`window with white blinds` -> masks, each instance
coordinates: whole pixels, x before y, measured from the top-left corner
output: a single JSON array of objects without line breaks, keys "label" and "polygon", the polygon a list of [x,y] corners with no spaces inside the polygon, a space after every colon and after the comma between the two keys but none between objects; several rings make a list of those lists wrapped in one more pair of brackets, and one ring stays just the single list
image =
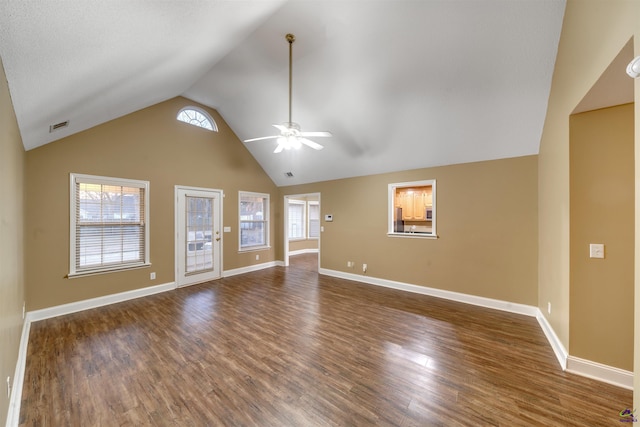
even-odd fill
[{"label": "window with white blinds", "polygon": [[85,175],[71,174],[70,238],[70,277],[75,276],[137,267],[149,264],[148,231],[149,181],[142,181]]},{"label": "window with white blinds", "polygon": [[239,236],[240,240],[239,245],[240,251],[269,248],[269,216],[270,194],[256,193],[239,191],[239,215],[240,231]]},{"label": "window with white blinds", "polygon": [[288,204],[288,229],[289,231],[288,236],[290,240],[301,239],[305,239],[305,201],[294,200],[290,200]]},{"label": "window with white blinds", "polygon": [[308,201],[308,236],[310,239],[319,238],[320,234],[320,205],[318,201]]}]

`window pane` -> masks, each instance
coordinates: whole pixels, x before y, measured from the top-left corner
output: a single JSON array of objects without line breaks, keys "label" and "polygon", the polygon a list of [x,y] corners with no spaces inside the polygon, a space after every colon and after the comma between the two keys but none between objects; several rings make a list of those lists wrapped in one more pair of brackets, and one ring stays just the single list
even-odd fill
[{"label": "window pane", "polygon": [[148,262],[146,243],[146,235],[147,231],[145,218],[146,190],[148,183],[141,181],[123,180],[71,174],[76,194],[72,194],[72,233],[71,274],[142,264]]},{"label": "window pane", "polygon": [[304,209],[305,205],[302,203],[289,203],[288,208],[288,221],[289,233],[288,235],[290,239],[301,239],[305,237],[304,222]]},{"label": "window pane", "polygon": [[187,207],[186,212],[187,220],[185,225],[187,240],[186,245],[185,272],[189,274],[202,271],[209,271],[213,269],[212,232],[213,210],[213,199],[209,198],[186,196],[186,201]]},{"label": "window pane", "polygon": [[309,207],[309,238],[318,238],[320,234],[320,205],[316,202],[309,202],[308,209]]},{"label": "window pane", "polygon": [[242,220],[264,220],[264,199],[261,197],[244,197],[241,203],[240,216]]},{"label": "window pane", "polygon": [[262,246],[266,245],[265,227],[263,222],[243,221],[241,224],[241,243],[242,247],[253,246]]},{"label": "window pane", "polygon": [[239,192],[239,197],[240,249],[251,249],[255,247],[265,246],[269,246],[269,195],[265,194],[244,192]]},{"label": "window pane", "polygon": [[217,131],[217,126],[211,117],[207,114],[205,112],[196,110],[194,106],[190,108],[185,108],[180,111],[177,116],[177,120],[199,127],[209,130],[213,131]]}]

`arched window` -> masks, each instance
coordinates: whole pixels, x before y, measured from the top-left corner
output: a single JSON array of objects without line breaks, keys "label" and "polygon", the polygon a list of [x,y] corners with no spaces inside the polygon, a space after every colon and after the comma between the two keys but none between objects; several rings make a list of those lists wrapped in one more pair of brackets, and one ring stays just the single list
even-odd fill
[{"label": "arched window", "polygon": [[218,132],[217,126],[215,122],[208,113],[203,110],[196,107],[185,107],[180,110],[177,116],[177,120],[212,131]]}]

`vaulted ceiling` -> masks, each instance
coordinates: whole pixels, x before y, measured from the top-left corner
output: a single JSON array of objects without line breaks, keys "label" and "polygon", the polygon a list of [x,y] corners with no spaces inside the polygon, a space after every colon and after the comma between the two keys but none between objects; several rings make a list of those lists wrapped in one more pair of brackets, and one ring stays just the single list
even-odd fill
[{"label": "vaulted ceiling", "polygon": [[[544,121],[565,4],[564,0],[181,0],[60,0],[0,1],[0,51],[25,149],[29,150],[162,101],[181,95],[216,109],[278,186],[417,168],[537,154]],[[293,119],[306,131],[330,130],[334,137],[315,139],[326,147],[319,152],[306,147],[274,154],[275,140],[244,143],[244,139],[276,134],[272,125],[288,121],[288,32],[296,35],[293,51]],[[50,133],[48,126],[69,119],[69,127]]]}]

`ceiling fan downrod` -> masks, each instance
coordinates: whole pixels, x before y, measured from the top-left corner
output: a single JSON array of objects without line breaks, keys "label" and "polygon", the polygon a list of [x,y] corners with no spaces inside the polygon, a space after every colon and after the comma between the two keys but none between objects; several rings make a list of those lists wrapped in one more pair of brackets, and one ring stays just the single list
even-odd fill
[{"label": "ceiling fan downrod", "polygon": [[291,128],[292,118],[292,45],[295,40],[295,36],[289,32],[285,37],[289,45],[289,118],[288,123]]}]

